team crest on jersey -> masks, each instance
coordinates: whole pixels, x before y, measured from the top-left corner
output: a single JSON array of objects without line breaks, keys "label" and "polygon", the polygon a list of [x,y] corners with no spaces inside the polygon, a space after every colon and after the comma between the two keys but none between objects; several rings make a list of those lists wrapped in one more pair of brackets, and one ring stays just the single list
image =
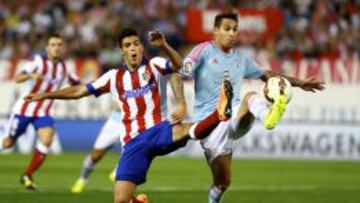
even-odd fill
[{"label": "team crest on jersey", "polygon": [[147,70],[143,72],[142,75],[143,80],[147,82],[150,80],[150,75]]},{"label": "team crest on jersey", "polygon": [[185,63],[181,69],[182,70],[180,70],[182,74],[187,75],[189,75],[192,71],[192,63],[190,62],[185,62]]}]

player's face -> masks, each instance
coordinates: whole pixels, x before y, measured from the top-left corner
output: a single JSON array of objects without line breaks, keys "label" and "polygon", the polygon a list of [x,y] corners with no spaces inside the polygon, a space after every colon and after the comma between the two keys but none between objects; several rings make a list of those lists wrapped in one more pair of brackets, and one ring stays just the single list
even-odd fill
[{"label": "player's face", "polygon": [[125,37],[122,42],[121,51],[125,60],[127,63],[129,65],[135,68],[136,67],[140,65],[142,61],[144,48],[138,36],[128,36],[130,37]]},{"label": "player's face", "polygon": [[215,41],[222,47],[226,49],[228,49],[234,46],[235,42],[238,32],[238,23],[234,20],[225,18],[224,20],[223,18],[219,26],[220,27],[215,27],[214,32]]},{"label": "player's face", "polygon": [[64,49],[63,40],[60,38],[53,37],[49,39],[47,43],[46,50],[49,58],[54,59],[60,59],[62,57]]}]

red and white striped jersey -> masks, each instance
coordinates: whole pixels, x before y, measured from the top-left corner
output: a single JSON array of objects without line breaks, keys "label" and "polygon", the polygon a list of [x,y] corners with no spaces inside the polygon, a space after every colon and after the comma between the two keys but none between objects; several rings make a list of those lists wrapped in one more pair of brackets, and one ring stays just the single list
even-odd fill
[{"label": "red and white striped jersey", "polygon": [[26,101],[22,98],[27,95],[31,93],[40,93],[51,92],[59,89],[62,85],[65,79],[68,79],[69,83],[73,85],[79,84],[80,82],[78,77],[75,73],[73,69],[71,69],[65,65],[64,61],[54,64],[44,56],[36,55],[32,61],[22,68],[20,73],[38,73],[42,75],[43,79],[39,80],[35,80],[31,79],[26,81],[24,85],[22,96],[18,100],[13,109],[13,114],[21,115],[30,117],[34,117],[49,116],[51,113],[51,108],[53,104],[54,100],[43,100],[31,102]]},{"label": "red and white striped jersey", "polygon": [[156,57],[148,61],[144,59],[141,65],[136,70],[132,71],[128,70],[125,66],[118,69],[110,70],[94,82],[87,84],[87,87],[90,92],[96,96],[98,96],[104,93],[110,92],[114,100],[119,104],[122,116],[121,118],[122,122],[119,124],[120,136],[121,142],[125,144],[135,137],[140,133],[145,130],[152,127],[165,119],[162,115],[161,112],[160,77],[171,72],[170,61],[160,57]]}]

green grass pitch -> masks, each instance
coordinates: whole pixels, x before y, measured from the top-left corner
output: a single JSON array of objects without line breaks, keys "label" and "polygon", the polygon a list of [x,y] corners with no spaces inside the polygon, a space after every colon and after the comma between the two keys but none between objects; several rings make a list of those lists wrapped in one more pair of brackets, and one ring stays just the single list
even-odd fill
[{"label": "green grass pitch", "polygon": [[[233,160],[233,178],[231,187],[223,199],[223,203],[307,203],[311,202],[318,203],[360,203],[360,162],[352,161],[299,161],[277,160]],[[18,182],[19,176],[26,166],[31,156],[18,154],[0,155],[0,203],[40,203],[44,202],[59,203],[75,202],[80,203],[113,202],[112,184],[108,179],[108,175],[119,157],[112,153],[107,155],[97,167],[84,193],[75,196],[69,192],[69,188],[78,176],[85,153],[65,153],[61,155],[50,156],[45,164],[35,175],[35,180],[38,186],[38,190],[34,192],[24,190]],[[148,194],[151,203],[207,203],[207,189],[211,181],[211,177],[204,159],[162,157],[155,160],[148,175],[148,182],[140,187],[137,192],[144,192]]]}]

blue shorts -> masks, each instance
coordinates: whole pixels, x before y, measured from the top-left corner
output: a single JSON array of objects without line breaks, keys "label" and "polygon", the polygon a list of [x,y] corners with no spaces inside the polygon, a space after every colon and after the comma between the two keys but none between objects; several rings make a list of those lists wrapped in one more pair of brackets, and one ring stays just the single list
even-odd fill
[{"label": "blue shorts", "polygon": [[123,152],[120,158],[116,174],[116,181],[129,181],[134,183],[138,185],[146,182],[146,175],[152,161],[156,156],[164,155],[174,151],[180,147],[174,145],[172,139],[172,127],[169,121],[164,121],[146,130],[126,144],[123,149]]},{"label": "blue shorts", "polygon": [[16,139],[22,134],[25,132],[29,124],[32,124],[34,127],[36,131],[40,128],[44,128],[48,127],[53,128],[54,124],[54,120],[53,118],[49,116],[39,117],[30,117],[18,115],[13,115],[10,119],[8,130],[8,136],[12,138]]}]

